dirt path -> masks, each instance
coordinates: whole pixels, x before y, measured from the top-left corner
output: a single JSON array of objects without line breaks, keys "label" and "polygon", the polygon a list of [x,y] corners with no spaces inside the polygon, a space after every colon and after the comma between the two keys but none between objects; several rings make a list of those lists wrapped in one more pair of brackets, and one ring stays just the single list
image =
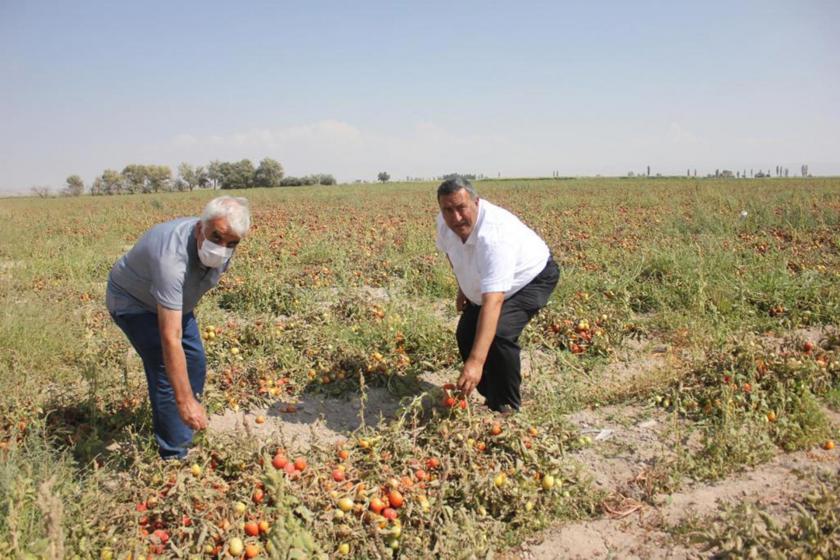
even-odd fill
[{"label": "dirt path", "polygon": [[[646,499],[642,477],[658,462],[675,456],[674,445],[692,445],[689,441],[675,442],[680,431],[673,418],[658,408],[647,409],[636,405],[621,405],[573,414],[568,418],[593,439],[592,445],[573,456],[592,477],[595,487],[608,493],[611,497],[604,502],[604,517],[557,527],[503,556],[504,560],[546,560],[560,558],[684,559],[703,556],[701,550],[684,546],[675,541],[668,529],[686,521],[710,517],[727,505],[748,502],[762,505],[770,512],[784,516],[793,510],[792,506],[817,485],[817,478],[820,473],[840,475],[840,452],[818,449],[778,455],[759,467],[715,483],[693,483],[678,492]],[[840,415],[827,410],[827,415],[836,426],[840,426]]]},{"label": "dirt path", "polygon": [[715,484],[699,484],[668,496],[667,504],[657,507],[644,505],[626,517],[619,519],[607,516],[599,519],[566,525],[544,533],[538,540],[529,543],[505,556],[506,560],[546,560],[560,558],[680,559],[697,557],[702,554],[702,550],[689,548],[675,542],[667,529],[691,518],[702,518],[714,514],[725,504],[733,504],[746,501],[767,506],[770,511],[786,511],[807,492],[816,486],[815,478],[818,473],[840,473],[840,454],[836,451],[814,450],[781,455],[756,469]]},{"label": "dirt path", "polygon": [[[592,410],[583,410],[569,416],[569,420],[592,438],[592,445],[573,456],[591,476],[595,487],[608,493],[611,497],[605,501],[603,517],[550,529],[518,548],[500,556],[505,560],[545,560],[563,558],[679,559],[705,557],[704,551],[681,544],[668,530],[690,520],[711,518],[725,506],[746,502],[758,504],[783,519],[795,511],[792,505],[817,486],[817,478],[822,473],[840,476],[840,452],[818,449],[778,455],[759,467],[715,483],[689,483],[680,491],[669,495],[645,496],[644,477],[656,463],[674,457],[677,445],[690,449],[697,443],[685,435],[679,420],[658,408],[632,404],[624,404]],[[654,345],[639,344],[605,369],[593,383],[611,384],[644,385],[657,376],[657,368],[674,366],[677,357]],[[822,335],[821,329],[801,329],[792,334],[816,342]],[[840,414],[825,408],[825,415],[840,430]]]},{"label": "dirt path", "polygon": [[[375,426],[384,418],[390,418],[396,415],[403,405],[403,399],[412,399],[412,395],[405,397],[398,396],[383,387],[370,387],[365,390],[367,398],[363,404],[359,393],[354,392],[338,398],[314,393],[304,394],[299,402],[292,404],[279,402],[270,407],[236,412],[228,410],[223,414],[210,416],[210,431],[226,433],[244,432],[258,437],[280,439],[288,449],[305,449],[316,445],[331,444],[346,437],[362,425]],[[416,397],[432,392],[450,380],[441,374],[432,373],[421,376]],[[259,425],[256,420],[261,415],[265,421]]]}]

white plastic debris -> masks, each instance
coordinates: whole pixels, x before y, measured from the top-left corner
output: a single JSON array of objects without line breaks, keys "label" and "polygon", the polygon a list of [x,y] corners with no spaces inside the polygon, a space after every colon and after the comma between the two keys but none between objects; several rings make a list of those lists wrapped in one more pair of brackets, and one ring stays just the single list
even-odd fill
[{"label": "white plastic debris", "polygon": [[612,429],[601,429],[594,439],[597,441],[600,441],[608,439],[614,432],[614,430]]}]

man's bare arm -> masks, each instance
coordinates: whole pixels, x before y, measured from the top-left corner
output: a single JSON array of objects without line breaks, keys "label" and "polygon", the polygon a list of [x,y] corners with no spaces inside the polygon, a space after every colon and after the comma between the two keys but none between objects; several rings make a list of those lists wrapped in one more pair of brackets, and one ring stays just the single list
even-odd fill
[{"label": "man's bare arm", "polygon": [[208,424],[207,416],[202,406],[197,400],[192,390],[187,372],[186,359],[182,345],[182,312],[178,310],[171,310],[158,305],[158,322],[161,338],[165,368],[170,384],[172,385],[179,414],[184,422],[191,428],[195,430],[205,429]]},{"label": "man's bare arm", "polygon": [[477,386],[481,379],[484,365],[491,345],[495,336],[504,299],[504,292],[492,292],[482,294],[482,303],[477,325],[476,333],[470,354],[466,361],[457,385],[465,394],[469,394]]}]

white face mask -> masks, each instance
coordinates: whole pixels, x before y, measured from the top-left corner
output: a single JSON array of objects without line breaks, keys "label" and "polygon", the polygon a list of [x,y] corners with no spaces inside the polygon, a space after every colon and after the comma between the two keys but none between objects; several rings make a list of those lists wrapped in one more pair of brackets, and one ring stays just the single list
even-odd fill
[{"label": "white face mask", "polygon": [[207,239],[205,239],[198,251],[199,258],[204,266],[211,268],[218,268],[224,265],[233,255],[233,248],[227,248],[214,243]]}]

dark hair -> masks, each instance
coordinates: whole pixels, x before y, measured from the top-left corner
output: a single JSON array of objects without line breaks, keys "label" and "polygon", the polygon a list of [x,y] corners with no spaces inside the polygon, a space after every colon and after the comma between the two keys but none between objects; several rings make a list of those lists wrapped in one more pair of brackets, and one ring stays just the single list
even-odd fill
[{"label": "dark hair", "polygon": [[477,193],[469,180],[461,176],[457,175],[442,182],[437,189],[437,198],[453,194],[463,189],[467,191],[473,201],[477,198]]}]

